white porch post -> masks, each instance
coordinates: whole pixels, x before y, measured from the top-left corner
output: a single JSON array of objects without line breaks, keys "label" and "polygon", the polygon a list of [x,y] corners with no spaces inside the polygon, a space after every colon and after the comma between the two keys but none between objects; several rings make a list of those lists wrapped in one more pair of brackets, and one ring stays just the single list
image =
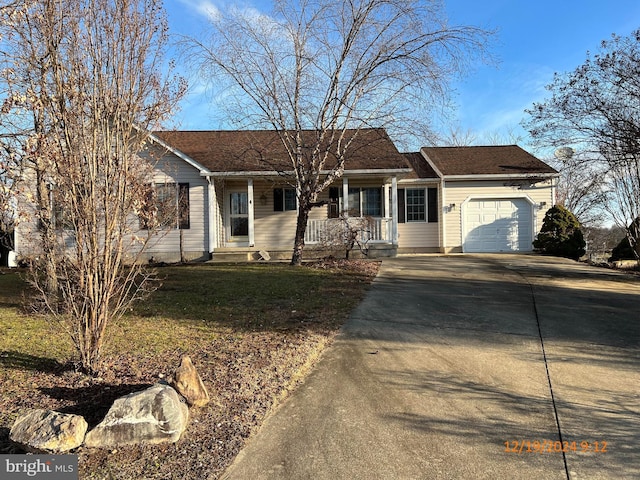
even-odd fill
[{"label": "white porch post", "polygon": [[441,179],[439,187],[441,201],[439,221],[440,223],[439,227],[440,231],[440,249],[439,249],[441,253],[446,253],[447,249],[446,222],[449,211],[447,205],[445,185],[444,179]]},{"label": "white porch post", "polygon": [[341,212],[345,217],[349,217],[348,211],[349,213],[349,203],[348,199],[349,197],[349,193],[348,178],[344,177],[343,178],[343,212]]},{"label": "white porch post", "polygon": [[391,216],[391,210],[389,194],[389,184],[385,182],[383,185],[383,217],[386,218],[390,218]]},{"label": "white porch post", "polygon": [[383,218],[385,219],[384,228],[384,240],[387,241],[392,237],[391,229],[391,225],[388,220],[392,218],[391,206],[390,201],[390,185],[386,179],[383,185]]},{"label": "white porch post", "polygon": [[254,200],[253,179],[251,178],[247,180],[248,203],[248,235],[249,247],[253,247],[255,243],[254,236]]},{"label": "white porch post", "polygon": [[207,178],[207,192],[208,206],[207,210],[208,228],[208,249],[210,254],[213,254],[214,250],[217,246],[217,227],[216,214],[217,210],[216,195],[214,179],[209,175]]},{"label": "white porch post", "polygon": [[391,190],[392,218],[392,244],[397,247],[398,243],[398,202],[397,181],[397,177],[393,175],[391,184],[392,188]]}]

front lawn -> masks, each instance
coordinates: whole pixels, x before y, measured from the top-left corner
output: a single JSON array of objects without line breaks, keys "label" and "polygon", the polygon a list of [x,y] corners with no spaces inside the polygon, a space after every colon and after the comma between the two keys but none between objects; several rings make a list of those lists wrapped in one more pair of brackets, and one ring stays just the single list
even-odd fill
[{"label": "front lawn", "polygon": [[192,479],[215,478],[226,468],[267,414],[305,375],[362,297],[377,272],[378,262],[360,262],[312,265],[298,268],[280,264],[246,264],[238,265],[204,264],[161,268],[162,285],[150,298],[110,327],[103,357],[106,368],[100,378],[92,378],[75,371],[70,360],[73,353],[70,341],[42,318],[22,313],[21,302],[27,291],[19,272],[4,270],[0,277],[0,453],[19,453],[9,441],[9,430],[16,418],[30,408],[45,408],[84,415],[91,428],[100,421],[115,398],[147,387],[173,373],[183,354],[189,354],[212,396],[212,403],[201,409],[192,409],[188,429],[178,443],[159,446],[120,447],[112,450],[78,448],[81,479]]}]

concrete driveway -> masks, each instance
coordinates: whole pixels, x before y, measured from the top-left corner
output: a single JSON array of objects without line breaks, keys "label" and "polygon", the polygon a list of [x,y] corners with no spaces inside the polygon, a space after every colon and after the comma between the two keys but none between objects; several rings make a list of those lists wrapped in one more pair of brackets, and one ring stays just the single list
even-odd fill
[{"label": "concrete driveway", "polygon": [[222,478],[240,479],[640,479],[640,279],[559,259],[525,255],[414,256],[385,260],[370,292],[304,384],[269,418]]}]

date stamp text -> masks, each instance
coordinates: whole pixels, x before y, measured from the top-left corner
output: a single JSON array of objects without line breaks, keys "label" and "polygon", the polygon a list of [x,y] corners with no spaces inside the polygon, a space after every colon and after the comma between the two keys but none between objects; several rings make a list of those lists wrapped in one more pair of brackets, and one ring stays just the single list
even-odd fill
[{"label": "date stamp text", "polygon": [[607,441],[556,441],[544,439],[545,440],[520,440],[504,441],[505,452],[518,454],[531,453],[543,454],[546,453],[559,453],[580,452],[585,453],[589,452],[596,453],[607,453]]}]

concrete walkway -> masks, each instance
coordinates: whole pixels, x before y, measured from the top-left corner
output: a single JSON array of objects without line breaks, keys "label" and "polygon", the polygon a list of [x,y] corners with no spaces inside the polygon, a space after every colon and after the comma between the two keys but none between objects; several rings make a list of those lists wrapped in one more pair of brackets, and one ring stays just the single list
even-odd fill
[{"label": "concrete walkway", "polygon": [[385,260],[372,289],[305,383],[269,418],[222,478],[229,479],[623,479],[640,478],[640,281],[617,273],[588,267],[567,260],[521,255],[479,255],[475,256],[414,256]]}]

